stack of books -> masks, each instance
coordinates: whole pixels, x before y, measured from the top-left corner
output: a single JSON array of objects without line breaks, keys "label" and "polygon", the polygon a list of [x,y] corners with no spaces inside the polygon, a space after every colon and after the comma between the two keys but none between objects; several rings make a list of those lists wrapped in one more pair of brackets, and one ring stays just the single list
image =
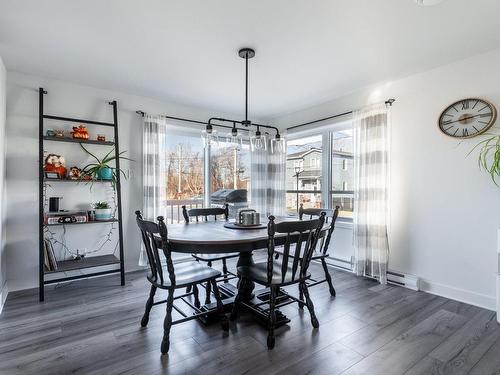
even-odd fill
[{"label": "stack of books", "polygon": [[46,271],[56,271],[58,268],[57,262],[52,244],[49,240],[45,239],[44,240],[44,266]]}]

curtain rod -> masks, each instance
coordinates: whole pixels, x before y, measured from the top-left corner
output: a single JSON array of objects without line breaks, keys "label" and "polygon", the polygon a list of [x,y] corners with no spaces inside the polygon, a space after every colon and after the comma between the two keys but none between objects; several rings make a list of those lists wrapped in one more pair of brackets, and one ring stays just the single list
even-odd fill
[{"label": "curtain rod", "polygon": [[[320,122],[331,119],[344,116],[353,113],[353,110],[338,114],[315,120],[300,124],[289,127],[285,130],[289,130]],[[392,105],[395,101],[395,99],[391,98],[387,99],[384,103],[387,105],[392,106]]]},{"label": "curtain rod", "polygon": [[[181,121],[205,125],[209,124],[207,122],[203,122],[201,121],[188,119],[176,117],[171,116],[161,115],[162,117],[174,120]],[[143,117],[147,114],[145,112],[141,110],[137,110],[136,113],[137,114]],[[214,124],[214,126],[218,126],[226,128],[231,128],[233,127],[222,125],[218,125]],[[247,129],[241,129],[244,130],[249,130]]]}]

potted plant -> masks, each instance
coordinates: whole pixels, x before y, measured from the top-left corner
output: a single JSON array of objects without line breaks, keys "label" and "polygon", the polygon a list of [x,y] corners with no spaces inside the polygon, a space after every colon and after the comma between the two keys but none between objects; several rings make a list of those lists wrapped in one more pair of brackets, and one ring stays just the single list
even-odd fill
[{"label": "potted plant", "polygon": [[92,205],[95,211],[95,220],[100,221],[104,221],[111,220],[113,215],[112,209],[110,205],[106,202],[104,201],[100,202],[101,201],[97,202]]},{"label": "potted plant", "polygon": [[500,176],[500,135],[494,135],[480,142],[476,147],[480,147],[480,149],[478,161],[480,168],[486,170],[490,175],[493,181],[496,185],[500,187],[500,186],[497,180]]},{"label": "potted plant", "polygon": [[[500,135],[490,135],[490,137],[480,142],[476,147],[480,147],[479,157],[478,159],[479,167],[487,171],[494,183],[499,187],[500,187],[498,180],[500,176]],[[497,289],[497,322],[500,323],[500,227],[497,231],[497,256],[499,260],[497,274],[496,291]]]},{"label": "potted plant", "polygon": [[[126,180],[129,176],[121,169],[116,168],[109,165],[109,163],[115,160],[114,149],[110,150],[104,157],[100,159],[89,151],[81,144],[80,145],[84,151],[95,159],[95,162],[86,165],[83,169],[84,174],[91,177],[89,181],[90,181],[92,185],[95,180],[107,181],[111,181],[114,189],[115,188],[118,175],[121,173]],[[121,155],[127,151],[121,151],[118,156],[119,159],[132,161],[131,159],[121,156]]]}]

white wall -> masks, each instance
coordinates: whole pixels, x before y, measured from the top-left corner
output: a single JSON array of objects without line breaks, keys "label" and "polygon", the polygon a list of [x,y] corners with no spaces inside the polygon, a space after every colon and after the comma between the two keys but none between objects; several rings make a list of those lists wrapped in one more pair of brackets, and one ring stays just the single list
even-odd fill
[{"label": "white wall", "polygon": [[[106,103],[115,98],[118,102],[118,111],[120,135],[120,150],[127,150],[127,156],[135,160],[135,163],[123,163],[131,170],[130,180],[122,182],[122,192],[124,220],[124,230],[125,262],[127,271],[137,269],[140,241],[133,213],[142,206],[142,157],[141,118],[134,112],[139,109],[152,113],[160,113],[206,121],[211,116],[230,116],[232,115],[177,105],[146,98],[17,73],[9,71],[7,82],[7,125],[6,134],[7,160],[6,164],[7,174],[6,190],[8,195],[6,229],[7,277],[10,291],[38,286],[38,118],[38,88],[43,87],[49,92],[45,97],[45,113],[104,121],[112,121],[111,107]],[[64,195],[61,207],[69,209],[78,206],[86,210],[89,203],[106,197],[100,187],[96,186],[91,194],[88,187],[76,187],[72,185],[62,187],[48,193],[52,196]],[[84,227],[68,227],[68,239],[71,248],[86,243],[89,249],[95,244],[94,238],[106,232],[103,227],[90,225]],[[75,164],[80,166],[83,155],[77,146],[46,142],[45,149],[63,154],[67,160],[67,168]],[[50,127],[61,127],[61,123],[53,122]],[[106,246],[105,251],[110,252],[113,246]],[[93,148],[98,152],[99,148]]]},{"label": "white wall", "polygon": [[4,195],[5,189],[4,190],[5,180],[5,129],[6,107],[6,71],[0,56],[0,313],[7,295],[6,278],[7,278],[6,271],[5,233],[4,229],[5,213],[5,199]]},{"label": "white wall", "polygon": [[494,185],[488,175],[478,170],[476,153],[466,156],[483,137],[478,137],[460,142],[444,135],[438,130],[437,121],[441,111],[449,104],[458,99],[475,96],[490,100],[500,110],[500,49],[491,52],[392,82],[380,84],[305,110],[276,118],[275,122],[282,128],[354,109],[392,97],[396,99],[392,112],[391,216],[390,241],[390,269],[416,275],[422,278],[422,289],[428,291],[489,308],[495,310],[496,229],[500,227],[500,189]]}]

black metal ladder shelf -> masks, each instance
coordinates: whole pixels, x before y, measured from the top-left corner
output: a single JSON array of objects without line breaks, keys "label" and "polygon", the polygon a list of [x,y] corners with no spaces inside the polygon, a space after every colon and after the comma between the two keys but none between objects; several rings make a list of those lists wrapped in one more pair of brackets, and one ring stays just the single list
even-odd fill
[{"label": "black metal ladder shelf", "polygon": [[[81,260],[66,260],[58,262],[58,269],[50,271],[45,270],[44,265],[44,229],[46,225],[44,222],[44,184],[55,180],[44,179],[44,142],[65,142],[79,144],[84,143],[98,145],[114,146],[116,169],[120,168],[119,152],[117,106],[117,101],[112,101],[108,104],[112,106],[113,116],[113,122],[104,122],[51,115],[44,114],[44,96],[48,93],[43,88],[39,88],[39,300],[44,301],[44,291],[45,285],[50,284],[78,279],[98,276],[115,273],[120,273],[121,285],[125,285],[124,258],[121,198],[121,188],[120,173],[117,173],[115,186],[117,201],[116,200],[118,217],[119,218],[95,223],[115,223],[118,225],[119,245],[119,258],[112,254],[102,255],[85,258]],[[61,138],[44,135],[44,119],[51,120],[81,123],[89,125],[105,126],[114,127],[114,138],[113,142],[107,141],[83,140],[70,138]],[[77,270],[97,268],[110,265],[119,265],[119,269],[92,272],[70,276],[65,275],[56,279],[45,279],[45,275]],[[72,181],[70,180],[60,180],[63,181]]]}]

